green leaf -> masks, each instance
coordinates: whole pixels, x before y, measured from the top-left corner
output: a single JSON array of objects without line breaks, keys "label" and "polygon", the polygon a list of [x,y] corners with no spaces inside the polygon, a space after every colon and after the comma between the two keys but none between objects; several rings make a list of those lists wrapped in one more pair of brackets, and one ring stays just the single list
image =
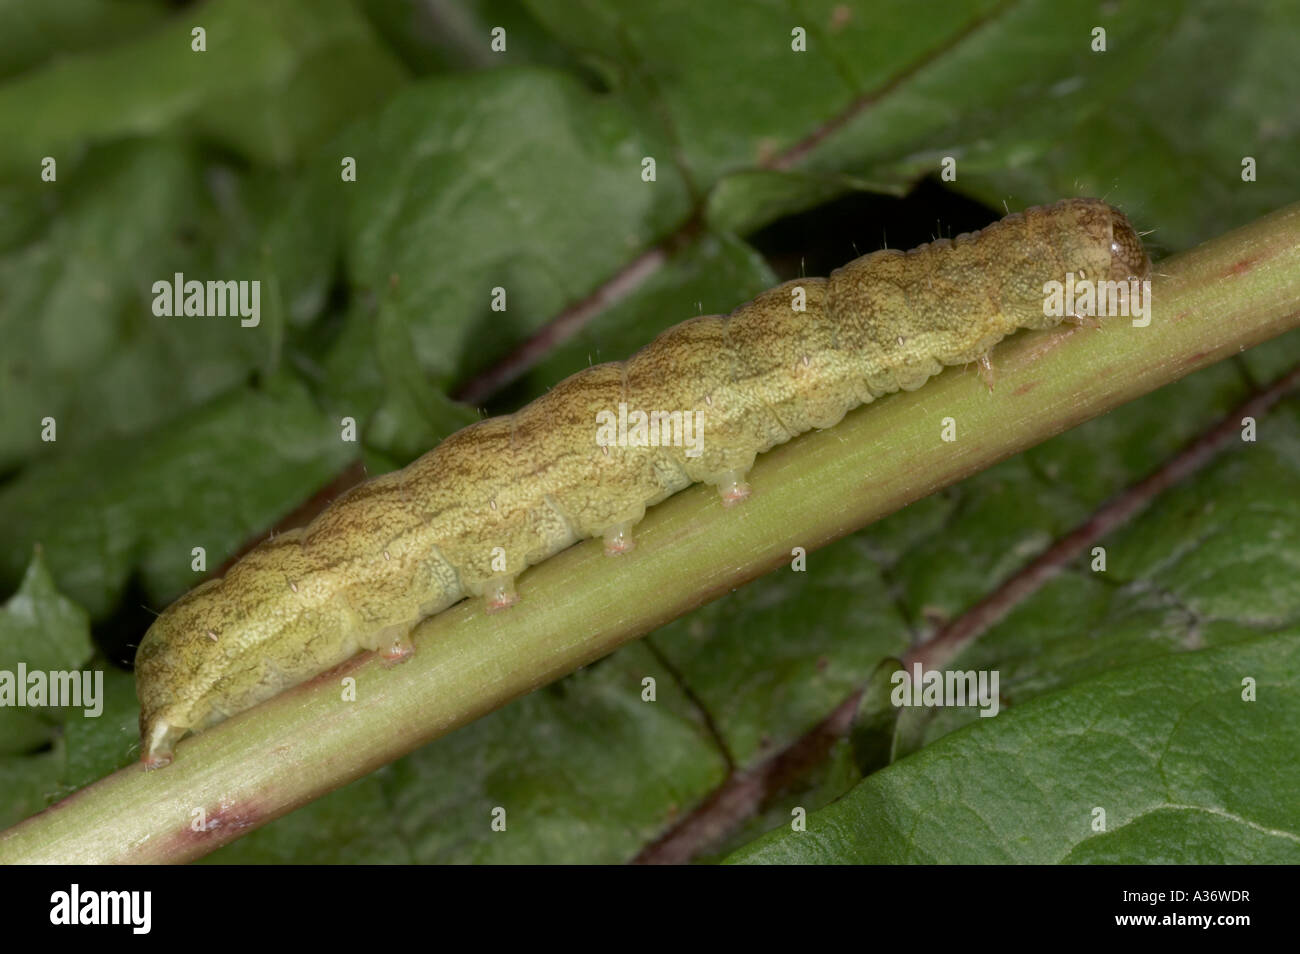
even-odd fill
[{"label": "green leaf", "polygon": [[22,568],[10,561],[39,542],[58,586],[96,617],[112,608],[133,570],[139,571],[148,598],[161,604],[194,585],[205,575],[192,569],[192,547],[205,547],[208,569],[214,569],[252,535],[256,535],[333,476],[356,452],[340,439],[340,426],[315,407],[301,385],[291,379],[273,379],[264,390],[244,389],[188,415],[144,438],[104,441],[78,457],[61,456],[31,467],[0,489],[0,524],[7,528],[10,541],[0,572],[13,577]]},{"label": "green leaf", "polygon": [[[425,375],[442,385],[475,372],[538,329],[567,304],[582,297],[687,217],[686,187],[673,170],[667,149],[621,102],[594,95],[563,74],[538,70],[508,70],[420,82],[394,97],[374,121],[350,130],[340,141],[358,161],[358,180],[349,190],[346,254],[350,281],[356,289],[380,294],[396,276],[402,290],[396,306]],[[660,156],[656,182],[641,181],[642,157]],[[492,288],[507,288],[506,311],[492,311]]]},{"label": "green leaf", "polygon": [[807,555],[807,569],[783,566],[758,586],[747,587],[647,636],[710,713],[733,760],[745,767],[793,742],[860,687],[883,658],[899,654],[909,645],[909,630],[891,599],[887,583],[866,540],[856,536]]},{"label": "green leaf", "polygon": [[[1292,795],[1300,784],[1300,749],[1291,730],[1300,716],[1300,631],[1294,630],[1219,649],[1160,659],[1110,672],[1039,698],[957,732],[863,781],[841,800],[807,818],[807,831],[774,831],[728,859],[748,863],[1178,863],[1295,863],[1300,860],[1300,805]],[[1244,700],[1246,681],[1257,685],[1255,701]]]},{"label": "green leaf", "polygon": [[0,755],[0,826],[8,827],[42,810],[60,794],[59,781],[64,770],[64,755],[58,749],[28,756]]},{"label": "green leaf", "polygon": [[0,609],[0,669],[12,669],[20,660],[33,670],[70,669],[78,667],[87,660],[94,650],[89,635],[87,616],[81,608],[58,591],[38,549],[27,568],[19,588]]},{"label": "green leaf", "polygon": [[[116,46],[53,61],[45,67],[0,86],[0,171],[11,177],[38,176],[40,156],[66,160],[84,146],[124,137],[182,133],[195,135],[259,163],[286,164],[325,139],[345,121],[389,93],[401,77],[401,69],[375,41],[347,0],[283,0],[270,4],[252,0],[216,0],[141,37]],[[192,50],[192,28],[206,29],[206,53]]]},{"label": "green leaf", "polygon": [[[24,674],[79,670],[93,653],[88,619],[84,611],[58,591],[38,549],[28,565],[19,588],[0,609],[0,679],[10,683],[9,690],[18,694]],[[69,710],[46,706],[37,709],[19,705],[16,696],[0,707],[0,755],[21,754],[39,751],[56,739],[55,726],[69,715]]]},{"label": "green leaf", "polygon": [[134,675],[99,660],[95,668],[103,672],[103,704],[101,712],[93,718],[76,713],[64,726],[66,765],[60,778],[61,786],[59,797],[73,792],[90,783],[132,763],[139,758],[139,706],[136,695]]},{"label": "green leaf", "polygon": [[[642,115],[672,131],[674,147],[695,183],[704,190],[726,171],[747,168],[796,142],[821,120],[850,106],[858,91],[858,82],[831,43],[821,49],[823,17],[792,12],[787,3],[770,0],[733,5],[723,17],[703,6],[682,0],[636,5],[620,4],[611,0],[589,0],[575,8],[531,1],[528,8],[574,51],[607,62],[612,84],[638,106]],[[802,25],[808,30],[810,55],[792,52],[792,29]],[[900,50],[891,55],[890,62],[906,62],[912,50]]]},{"label": "green leaf", "polygon": [[[12,346],[0,368],[6,400],[0,423],[0,467],[58,446],[81,449],[105,437],[142,432],[242,381],[257,364],[264,329],[241,329],[236,318],[159,318],[152,311],[154,281],[171,281],[175,271],[206,278],[219,269],[237,267],[242,238],[248,234],[247,197],[241,178],[209,163],[191,149],[150,143],[102,149],[91,156],[96,172],[93,182],[75,181],[50,194],[51,218],[40,236],[0,259],[0,332]],[[42,443],[42,420],[48,416],[57,420],[59,446]]]},{"label": "green leaf", "polygon": [[119,43],[159,23],[168,13],[167,4],[159,0],[65,0],[57,3],[31,3],[26,0],[0,0],[0,78],[18,74],[45,62],[52,57]]},{"label": "green leaf", "polygon": [[[1100,194],[1129,211],[1140,228],[1156,230],[1147,241],[1163,251],[1177,250],[1284,205],[1295,197],[1294,167],[1286,143],[1296,123],[1294,108],[1298,78],[1293,72],[1276,69],[1290,48],[1290,38],[1300,26],[1300,8],[1285,2],[1262,2],[1246,17],[1218,3],[1189,2],[1176,4],[1131,4],[1117,9],[1116,19],[1131,24],[1120,41],[1112,31],[1108,53],[1091,56],[1084,86],[1071,77],[1065,95],[1044,97],[1020,121],[1033,125],[1043,117],[1045,138],[1039,154],[1012,161],[1007,149],[992,143],[975,169],[973,194],[994,204],[1009,194]],[[1242,160],[1253,156],[1263,172],[1252,182],[1242,181]],[[1046,28],[1058,36],[1060,4],[1049,4],[1054,22]],[[1089,108],[1074,115],[1067,106],[1071,101],[1085,101]],[[1207,111],[1203,106],[1209,99],[1234,106]],[[1104,25],[1109,20],[1069,5]],[[1114,56],[1119,53],[1124,65],[1117,71]]]},{"label": "green leaf", "polygon": [[[949,665],[962,670],[999,669],[1003,701],[1013,705],[1108,669],[1161,655],[1218,646],[1300,623],[1300,596],[1295,583],[1300,542],[1295,533],[1297,505],[1290,490],[1300,479],[1300,407],[1293,399],[1262,420],[1267,436],[1258,443],[1234,443],[1198,477],[1161,495],[1139,519],[1104,540],[1106,570],[1093,572],[1091,554],[1029,599]],[[898,751],[910,752],[979,717],[971,710],[910,710],[900,719]],[[1167,411],[1186,399],[1202,375],[1128,407],[1111,416],[1130,419],[1129,442],[1139,439],[1144,420],[1153,423],[1161,406]],[[1109,448],[1120,453],[1126,441],[1111,421]],[[1077,441],[1056,440],[1036,450],[1073,445],[1082,451],[1087,435],[1081,433]],[[976,494],[982,479],[966,485]]]},{"label": "green leaf", "polygon": [[[452,4],[433,4],[417,0],[360,0],[360,8],[389,46],[416,74],[529,65],[547,65],[577,68],[577,64],[558,47],[544,29],[517,0],[465,0]],[[493,49],[493,31],[498,28],[505,31],[505,50]]]}]

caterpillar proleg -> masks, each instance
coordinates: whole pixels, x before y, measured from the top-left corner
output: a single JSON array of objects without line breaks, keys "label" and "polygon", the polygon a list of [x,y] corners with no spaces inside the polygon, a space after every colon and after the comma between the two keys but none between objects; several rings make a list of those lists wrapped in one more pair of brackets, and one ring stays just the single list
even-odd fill
[{"label": "caterpillar proleg", "polygon": [[[1044,303],[1051,282],[1144,280],[1151,264],[1126,216],[1097,199],[1071,199],[1009,216],[983,230],[904,251],[878,251],[854,260],[826,277],[786,282],[724,316],[695,317],[670,328],[624,362],[602,364],[577,373],[514,414],[483,420],[455,433],[404,469],[369,480],[338,499],[308,526],[263,542],[220,579],[206,582],[177,600],[152,624],[135,660],[144,759],[149,766],[166,765],[178,740],[325,671],[364,649],[399,660],[412,651],[410,632],[419,621],[469,596],[484,596],[489,609],[504,611],[516,598],[513,582],[520,572],[585,538],[602,537],[611,556],[633,547],[633,529],[648,508],[697,481],[715,485],[724,504],[744,504],[746,475],[759,454],[810,429],[834,427],[850,409],[893,391],[916,389],[944,367],[980,360],[1003,338],[1021,328],[1046,328],[1060,321]],[[695,443],[602,440],[599,423],[624,406],[654,412],[650,420],[670,429],[694,422]]]}]

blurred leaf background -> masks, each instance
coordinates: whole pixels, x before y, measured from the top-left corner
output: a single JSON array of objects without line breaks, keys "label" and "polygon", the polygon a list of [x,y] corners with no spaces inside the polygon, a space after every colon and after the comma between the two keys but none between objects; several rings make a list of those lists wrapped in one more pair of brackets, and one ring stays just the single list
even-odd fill
[{"label": "blurred leaf background", "polygon": [[[1300,10],[1278,2],[812,2],[333,0],[64,0],[0,3],[0,592],[0,668],[106,668],[109,703],[100,719],[52,710],[0,709],[0,825],[14,822],[137,756],[130,657],[154,612],[197,582],[189,550],[203,545],[212,569],[361,459],[371,474],[402,465],[478,414],[448,398],[651,248],[665,249],[665,264],[485,405],[506,413],[588,363],[625,357],[663,328],[698,313],[726,312],[782,278],[826,271],[883,244],[903,248],[1066,195],[1100,195],[1129,212],[1159,258],[1295,200],[1300,77],[1292,67]],[[989,721],[968,710],[863,714],[856,740],[869,728],[884,744],[839,743],[822,765],[703,855],[754,861],[1300,861],[1296,692],[1300,678],[1300,401],[1288,400],[1260,424],[1260,441],[1231,450],[1108,541],[1108,572],[1075,567],[1025,603],[951,665],[1001,670],[1004,713]],[[811,556],[807,573],[778,572],[217,852],[212,861],[618,862],[630,859],[727,779],[799,739],[892,658],[974,602],[1300,356],[1295,334],[1192,377],[1060,437]],[[262,322],[153,316],[151,285],[172,277],[262,280]],[[804,836],[788,831],[791,807],[823,807]],[[1260,702],[1236,703],[1243,675],[1260,681]],[[342,416],[360,422],[361,446],[338,440]],[[1095,837],[1088,813],[1104,802],[1112,831]],[[933,178],[943,156],[957,159],[956,183]],[[496,805],[509,811],[508,834],[488,829]],[[489,310],[492,287],[508,289],[508,312]],[[1241,182],[1242,157],[1257,159],[1258,182]],[[56,417],[58,442],[41,441],[43,417]],[[57,182],[40,181],[44,156],[57,159]],[[640,701],[644,677],[658,680],[658,701]],[[807,53],[791,52],[793,28],[807,30]],[[356,158],[357,181],[341,180],[342,157]],[[192,28],[205,28],[207,52],[191,51]],[[506,51],[490,49],[492,28],[505,28]],[[645,156],[656,158],[656,181],[640,179]],[[1092,51],[1094,28],[1106,30],[1106,53]]]}]

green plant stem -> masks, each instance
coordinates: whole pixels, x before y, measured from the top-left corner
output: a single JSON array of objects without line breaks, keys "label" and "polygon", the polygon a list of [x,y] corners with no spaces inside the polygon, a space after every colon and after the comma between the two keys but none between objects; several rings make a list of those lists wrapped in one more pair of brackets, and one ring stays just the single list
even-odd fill
[{"label": "green plant stem", "polygon": [[[1300,210],[1299,203],[1158,265],[1150,327],[1134,328],[1126,318],[1106,319],[1104,328],[1022,334],[995,351],[996,388],[990,393],[976,374],[952,368],[914,393],[894,395],[852,413],[831,430],[807,434],[760,457],[749,478],[754,494],[739,507],[724,510],[714,490],[697,485],[655,507],[637,529],[637,548],[621,558],[605,557],[600,540],[583,543],[528,571],[518,582],[522,602],[506,612],[487,615],[479,601],[466,601],[420,624],[413,659],[391,668],[369,654],[185,741],[171,767],[147,773],[138,763],[102,779],[0,835],[0,862],[167,862],[194,859],[435,739],[790,561],[793,548],[815,549],[965,477],[1143,394],[1300,325]],[[955,420],[956,441],[940,439],[944,418]],[[344,701],[345,679],[355,679],[355,701]]]}]

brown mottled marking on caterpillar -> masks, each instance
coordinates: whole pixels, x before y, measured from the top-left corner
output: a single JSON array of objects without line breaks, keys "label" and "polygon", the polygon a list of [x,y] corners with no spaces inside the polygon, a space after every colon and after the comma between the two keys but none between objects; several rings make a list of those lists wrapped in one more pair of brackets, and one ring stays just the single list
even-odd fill
[{"label": "brown mottled marking on caterpillar", "polygon": [[[1074,199],[1008,216],[984,230],[902,251],[884,250],[854,260],[825,279],[812,278],[775,287],[728,315],[695,317],[665,331],[625,362],[599,365],[572,376],[513,415],[484,420],[459,431],[404,469],[366,482],[341,497],[306,527],[261,543],[220,578],[197,587],[168,608],[147,632],[135,661],[146,764],[166,765],[177,740],[337,665],[364,648],[398,660],[411,652],[410,634],[416,623],[469,595],[486,595],[490,609],[510,605],[515,575],[582,539],[603,536],[611,554],[631,547],[630,528],[656,503],[697,481],[717,485],[726,503],[740,501],[748,491],[743,479],[758,454],[807,430],[834,426],[851,408],[893,391],[916,389],[945,366],[973,362],[1018,328],[1046,328],[1059,320],[1044,316],[1044,283],[1074,277],[1124,281],[1149,276],[1149,260],[1125,216],[1098,200]],[[684,446],[599,446],[595,416],[623,404],[633,408],[698,412],[705,437],[697,457]],[[807,296],[804,312],[791,307],[797,287]]]}]

